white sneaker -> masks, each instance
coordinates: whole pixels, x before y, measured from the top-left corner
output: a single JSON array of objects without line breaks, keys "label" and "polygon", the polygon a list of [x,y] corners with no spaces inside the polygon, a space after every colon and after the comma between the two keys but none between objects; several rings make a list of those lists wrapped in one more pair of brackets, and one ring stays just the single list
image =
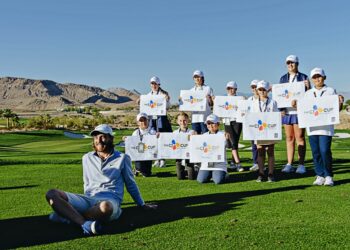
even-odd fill
[{"label": "white sneaker", "polygon": [[303,174],[306,173],[306,169],[304,165],[299,165],[295,172],[299,174]]},{"label": "white sneaker", "polygon": [[236,165],[237,167],[237,171],[239,172],[243,172],[244,170],[244,168],[240,165],[242,164],[238,164]]},{"label": "white sneaker", "polygon": [[330,176],[326,176],[325,178],[324,185],[327,186],[333,186],[334,185],[333,178]]},{"label": "white sneaker", "polygon": [[317,176],[315,182],[314,180],[313,185],[319,185],[319,186],[324,184],[325,182],[325,178],[321,176]]},{"label": "white sneaker", "polygon": [[287,173],[295,172],[294,171],[294,169],[292,165],[288,164],[286,164],[284,168],[283,167],[282,172]]},{"label": "white sneaker", "polygon": [[258,171],[259,169],[258,164],[254,164],[253,166],[248,169],[251,171]]},{"label": "white sneaker", "polygon": [[165,160],[160,160],[159,168],[160,167],[161,168],[166,167],[166,163]]},{"label": "white sneaker", "polygon": [[159,167],[160,166],[160,162],[161,161],[157,160],[153,163],[153,167]]}]

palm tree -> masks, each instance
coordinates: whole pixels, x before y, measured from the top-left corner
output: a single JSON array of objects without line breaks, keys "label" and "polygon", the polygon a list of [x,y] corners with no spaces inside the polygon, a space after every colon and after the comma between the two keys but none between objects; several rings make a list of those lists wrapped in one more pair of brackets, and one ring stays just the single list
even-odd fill
[{"label": "palm tree", "polygon": [[9,123],[11,118],[15,115],[12,111],[11,109],[4,109],[2,115],[3,117],[7,119],[7,128],[9,128]]}]

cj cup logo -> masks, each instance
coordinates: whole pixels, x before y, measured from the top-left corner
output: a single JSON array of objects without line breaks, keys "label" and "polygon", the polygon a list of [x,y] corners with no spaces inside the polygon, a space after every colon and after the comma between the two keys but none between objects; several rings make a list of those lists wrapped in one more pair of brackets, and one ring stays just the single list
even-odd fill
[{"label": "cj cup logo", "polygon": [[188,144],[184,143],[175,142],[177,141],[174,139],[173,138],[170,144],[165,144],[162,146],[169,147],[173,150],[182,149],[187,148]]},{"label": "cj cup logo", "polygon": [[209,153],[215,150],[219,149],[219,146],[214,146],[207,143],[208,142],[203,142],[202,146],[196,149],[200,149],[199,150],[204,152],[205,153]]},{"label": "cj cup logo", "polygon": [[149,101],[149,102],[144,105],[147,106],[153,109],[154,108],[160,107],[163,106],[163,103],[158,103],[152,100]]},{"label": "cj cup logo", "polygon": [[278,125],[276,124],[270,123],[272,124],[270,124],[266,122],[261,121],[263,120],[258,120],[257,124],[249,125],[249,127],[257,128],[258,130],[262,132],[263,131],[267,129],[271,128],[271,129],[276,127]]},{"label": "cj cup logo", "polygon": [[188,98],[190,99],[185,99],[183,100],[192,104],[199,103],[197,102],[202,102],[203,100],[203,98],[194,98],[192,95]]},{"label": "cj cup logo", "polygon": [[231,104],[230,105],[228,101],[227,101],[223,104],[225,105],[219,105],[219,107],[224,109],[227,110],[233,110],[237,111],[238,107],[238,106]]},{"label": "cj cup logo", "polygon": [[289,99],[295,96],[297,96],[301,94],[301,92],[292,92],[287,89],[285,89],[283,93],[278,95],[280,97],[287,99]]},{"label": "cj cup logo", "polygon": [[317,116],[328,113],[332,112],[335,109],[333,108],[326,108],[318,107],[317,105],[313,105],[313,106],[312,110],[308,111],[305,111],[306,114],[313,114],[313,116],[317,117]]},{"label": "cj cup logo", "polygon": [[130,148],[138,151],[138,153],[145,153],[146,151],[155,149],[156,146],[154,145],[149,145],[141,142],[136,146]]}]

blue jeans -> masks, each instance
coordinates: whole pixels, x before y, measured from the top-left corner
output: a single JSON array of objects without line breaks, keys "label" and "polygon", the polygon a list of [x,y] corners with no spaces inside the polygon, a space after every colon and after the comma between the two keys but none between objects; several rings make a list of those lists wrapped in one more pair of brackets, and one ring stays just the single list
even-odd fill
[{"label": "blue jeans", "polygon": [[217,170],[209,171],[211,170],[199,170],[197,177],[197,181],[200,183],[204,183],[209,182],[211,178],[212,178],[215,184],[223,184],[226,176],[226,172],[225,171]]},{"label": "blue jeans", "polygon": [[257,146],[258,145],[254,144],[254,140],[251,141],[252,148],[252,152],[253,162],[254,164],[258,164],[258,160],[256,159],[258,159],[258,155]]},{"label": "blue jeans", "polygon": [[333,177],[332,164],[332,155],[331,148],[332,136],[316,135],[311,135],[313,136],[309,136],[309,141],[312,152],[314,167],[315,172],[317,176],[320,176],[325,177],[329,176]]},{"label": "blue jeans", "polygon": [[199,122],[197,123],[192,123],[192,129],[198,133],[196,134],[204,134],[205,132],[209,132],[208,131],[207,127],[204,122]]}]

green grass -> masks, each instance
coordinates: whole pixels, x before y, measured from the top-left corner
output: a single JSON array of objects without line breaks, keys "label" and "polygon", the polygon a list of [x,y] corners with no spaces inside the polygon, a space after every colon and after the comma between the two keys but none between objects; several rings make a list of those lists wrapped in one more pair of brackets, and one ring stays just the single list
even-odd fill
[{"label": "green grass", "polygon": [[[91,139],[71,139],[64,137],[62,131],[42,131],[35,132],[0,134],[0,238],[0,249],[17,247],[79,249],[113,248],[124,249],[264,249],[326,249],[350,248],[350,219],[349,215],[350,199],[349,139],[333,139],[333,153],[336,186],[332,187],[312,187],[314,176],[309,148],[307,154],[307,162],[308,174],[301,176],[294,174],[280,174],[280,168],[285,162],[285,148],[284,141],[276,145],[276,163],[277,183],[255,183],[256,172],[230,173],[229,183],[223,185],[207,184],[199,184],[195,181],[177,181],[175,174],[174,161],[169,161],[169,167],[163,169],[153,168],[153,177],[147,178],[137,177],[137,183],[146,202],[156,202],[159,206],[158,211],[146,212],[141,211],[135,206],[127,191],[124,199],[123,214],[119,221],[108,226],[107,234],[89,238],[82,237],[80,229],[71,226],[51,224],[46,217],[51,211],[44,198],[46,191],[52,187],[80,194],[83,190],[81,162],[81,156],[91,149]],[[242,150],[240,154],[245,168],[251,167],[250,150]],[[115,141],[119,141],[122,134],[130,134],[130,131],[121,131]],[[250,142],[243,142],[248,146]]]}]

